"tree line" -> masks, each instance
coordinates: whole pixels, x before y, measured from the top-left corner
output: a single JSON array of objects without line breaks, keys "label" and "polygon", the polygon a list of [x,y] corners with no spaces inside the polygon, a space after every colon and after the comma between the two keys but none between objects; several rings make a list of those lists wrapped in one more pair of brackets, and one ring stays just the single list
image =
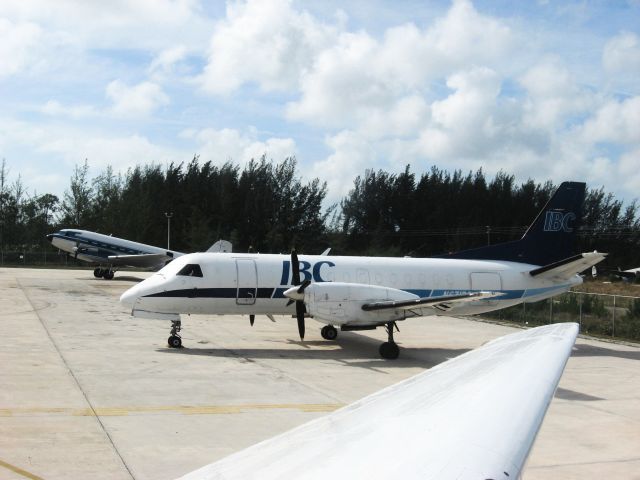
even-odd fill
[{"label": "tree line", "polygon": [[[294,247],[304,253],[318,253],[330,246],[335,254],[396,255],[427,256],[519,238],[556,188],[552,182],[537,183],[532,180],[517,184],[514,176],[501,171],[489,179],[481,169],[475,172],[447,171],[434,167],[417,175],[408,166],[400,173],[370,170],[355,179],[351,190],[338,204],[326,206],[327,185],[318,179],[303,181],[298,173],[295,157],[276,163],[262,157],[241,167],[230,162],[219,166],[211,162],[202,162],[196,155],[190,162],[163,166],[155,164],[136,166],[123,174],[115,173],[110,166],[91,179],[87,160],[75,168],[62,199],[52,194],[29,194],[21,178],[9,183],[5,160],[0,167],[0,246],[3,251],[14,250],[34,251],[49,248],[45,235],[63,227],[86,229],[163,247],[167,241],[167,215],[171,217],[171,248],[180,251],[203,251],[220,238],[231,240],[235,251],[287,252]],[[610,252],[609,264],[630,267],[640,266],[640,220],[636,201],[626,205],[602,188],[588,189],[579,237],[580,251],[596,250]]]}]

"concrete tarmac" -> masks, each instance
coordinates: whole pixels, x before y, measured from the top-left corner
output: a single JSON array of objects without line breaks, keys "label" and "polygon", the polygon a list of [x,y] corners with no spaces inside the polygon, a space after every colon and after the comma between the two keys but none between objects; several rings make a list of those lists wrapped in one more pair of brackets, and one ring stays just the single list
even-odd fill
[{"label": "concrete tarmac", "polygon": [[[396,339],[401,347],[401,358],[393,362],[380,359],[376,350],[385,337],[382,330],[360,333],[341,332],[336,343],[321,339],[318,322],[308,320],[306,341],[299,342],[294,318],[276,316],[276,324],[259,315],[252,329],[246,316],[195,316],[183,318],[183,349],[167,348],[170,322],[132,318],[117,300],[123,291],[149,274],[119,271],[113,281],[93,278],[91,270],[0,269],[0,274],[0,317],[3,332],[0,365],[0,479],[172,479],[254,443],[287,430],[515,330],[511,327],[449,317],[428,317],[402,322]],[[640,348],[580,338],[577,343],[528,462],[524,479],[640,479]]]}]

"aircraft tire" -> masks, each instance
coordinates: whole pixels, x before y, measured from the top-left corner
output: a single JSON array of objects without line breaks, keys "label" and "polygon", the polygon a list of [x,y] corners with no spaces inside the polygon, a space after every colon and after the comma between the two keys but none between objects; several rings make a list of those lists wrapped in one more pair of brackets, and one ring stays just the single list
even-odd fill
[{"label": "aircraft tire", "polygon": [[338,332],[336,328],[331,325],[327,325],[321,328],[321,335],[324,339],[329,340],[334,340],[338,337]]},{"label": "aircraft tire", "polygon": [[102,277],[104,272],[101,268],[98,267],[94,269],[93,273],[95,278],[100,278]]},{"label": "aircraft tire", "polygon": [[398,358],[399,354],[399,346],[395,343],[385,342],[379,347],[379,352],[382,358],[393,360]]},{"label": "aircraft tire", "polygon": [[183,345],[182,344],[181,338],[175,335],[173,335],[168,338],[168,343],[169,347],[174,348],[179,348]]},{"label": "aircraft tire", "polygon": [[111,270],[105,270],[104,273],[103,278],[107,280],[110,280],[114,278],[114,272]]}]

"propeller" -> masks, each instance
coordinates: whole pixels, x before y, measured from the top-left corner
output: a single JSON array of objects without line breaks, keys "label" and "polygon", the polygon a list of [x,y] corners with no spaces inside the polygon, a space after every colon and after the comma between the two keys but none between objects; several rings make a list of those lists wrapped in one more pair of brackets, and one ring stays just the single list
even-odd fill
[{"label": "propeller", "polygon": [[255,321],[255,316],[254,314],[250,314],[249,317],[250,321],[250,325],[253,326]]},{"label": "propeller", "polygon": [[296,314],[298,329],[301,340],[304,340],[305,328],[305,317],[304,317],[306,310],[304,302],[304,291],[310,283],[308,279],[301,283],[300,280],[299,262],[295,248],[291,253],[292,279],[293,287],[284,292],[284,295],[290,299],[286,306],[288,306],[295,302]]}]

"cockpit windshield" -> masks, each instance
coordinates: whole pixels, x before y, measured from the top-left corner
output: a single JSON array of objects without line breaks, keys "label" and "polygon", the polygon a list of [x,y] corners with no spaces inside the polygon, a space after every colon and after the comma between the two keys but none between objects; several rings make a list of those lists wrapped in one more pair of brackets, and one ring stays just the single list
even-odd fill
[{"label": "cockpit windshield", "polygon": [[196,264],[187,264],[175,275],[184,276],[203,277],[203,274],[200,265]]}]

